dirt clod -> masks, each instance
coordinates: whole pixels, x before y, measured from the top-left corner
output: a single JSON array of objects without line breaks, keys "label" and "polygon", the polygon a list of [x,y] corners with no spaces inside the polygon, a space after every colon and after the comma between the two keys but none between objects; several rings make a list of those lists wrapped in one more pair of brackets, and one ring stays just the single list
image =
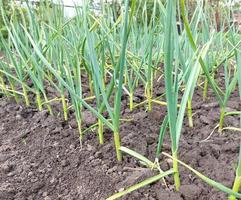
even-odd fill
[{"label": "dirt clod", "polygon": [[194,200],[198,198],[201,194],[202,190],[200,187],[193,185],[181,185],[180,190],[180,192],[185,200]]}]

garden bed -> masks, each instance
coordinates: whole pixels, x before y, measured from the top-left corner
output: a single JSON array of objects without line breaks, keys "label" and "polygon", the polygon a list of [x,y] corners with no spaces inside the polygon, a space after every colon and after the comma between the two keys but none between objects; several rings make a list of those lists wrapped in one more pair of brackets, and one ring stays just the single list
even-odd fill
[{"label": "garden bed", "polygon": [[0,98],[0,200],[9,199],[25,200],[36,199],[53,200],[58,199],[99,200],[103,199],[112,200],[123,195],[123,199],[192,200],[210,200],[225,199],[234,200],[241,197],[239,191],[241,183],[240,117],[241,75],[241,39],[238,27],[239,19],[233,20],[231,13],[235,13],[232,7],[224,8],[200,1],[192,9],[187,1],[164,1],[138,2],[126,0],[119,9],[114,5],[102,4],[102,14],[98,16],[94,14],[88,4],[76,10],[77,16],[66,20],[61,6],[52,6],[48,3],[40,3],[36,9],[26,8],[10,5],[10,1],[5,2],[0,16],[3,26],[0,35]]},{"label": "garden bed", "polygon": [[[15,103],[3,96],[0,100],[0,199],[4,200],[17,199],[15,200],[34,199],[54,200],[59,199],[97,200],[105,199],[114,193],[156,174],[149,169],[144,168],[137,160],[126,155],[121,163],[117,162],[113,144],[112,131],[104,130],[105,144],[100,146],[95,131],[89,131],[85,134],[82,146],[80,144],[77,126],[73,114],[70,115],[70,119],[67,123],[59,117],[50,116],[47,111],[38,112],[34,107],[26,107]],[[219,107],[214,98],[209,98],[204,105],[200,91],[196,91],[193,100],[194,128],[189,128],[186,120],[184,124],[180,141],[180,159],[205,175],[231,188],[235,175],[235,167],[237,162],[239,147],[239,133],[224,131],[221,135],[215,130],[210,137],[210,134],[219,121]],[[153,160],[156,149],[156,142],[159,134],[160,124],[166,113],[166,108],[155,104],[151,113],[146,112],[144,105],[130,112],[127,105],[128,99],[123,96],[122,107],[122,118],[129,119],[121,124],[120,132],[122,140],[122,145],[130,148]],[[204,183],[188,170],[180,166],[182,183],[180,192],[175,192],[172,177],[166,178],[168,187],[166,187],[162,180],[127,195],[123,199],[191,200],[208,200],[227,199],[227,195],[211,187]],[[240,107],[238,95],[236,91],[229,100],[228,109],[237,111]],[[86,128],[97,121],[89,111],[84,111],[83,120]],[[228,115],[225,119],[226,124],[239,127],[239,119]],[[161,162],[162,169],[166,170],[172,167],[171,161],[164,156]],[[170,152],[170,143],[167,135],[164,142],[163,152]],[[155,92],[159,92],[162,88],[156,88]],[[57,106],[54,112],[58,112]],[[204,140],[209,136],[209,140]]]}]

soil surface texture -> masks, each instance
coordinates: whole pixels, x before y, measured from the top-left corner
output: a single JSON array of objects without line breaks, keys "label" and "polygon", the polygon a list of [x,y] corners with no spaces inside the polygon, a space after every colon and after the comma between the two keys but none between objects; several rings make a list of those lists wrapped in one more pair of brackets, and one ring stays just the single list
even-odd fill
[{"label": "soil surface texture", "polygon": [[[156,174],[156,172],[146,168],[135,159],[127,155],[123,155],[123,162],[118,163],[116,159],[113,144],[112,132],[106,128],[104,133],[105,141],[104,145],[99,145],[95,130],[86,132],[81,145],[74,116],[72,113],[68,122],[63,121],[60,113],[54,116],[50,116],[47,111],[40,112],[34,107],[26,107],[20,104],[16,104],[13,100],[2,97],[0,101],[0,200],[103,200],[115,193]],[[184,123],[180,141],[179,154],[179,159],[191,166],[205,175],[227,186],[232,187],[238,158],[239,144],[240,137],[238,132],[224,131],[221,135],[216,130],[211,134],[219,120],[219,106],[210,93],[205,103],[202,99],[202,91],[196,91],[193,101],[194,128],[189,128],[187,118]],[[122,122],[121,131],[122,145],[132,149],[152,160],[155,158],[156,146],[161,123],[166,113],[166,107],[158,105],[153,105],[153,112],[147,113],[143,105],[131,112],[128,108],[128,98],[123,96],[122,119],[129,119]],[[131,193],[122,198],[129,200],[220,200],[228,199],[225,194],[207,185],[184,167],[180,166],[181,180],[182,185],[179,193],[174,190],[172,176],[166,179],[168,187],[165,186],[162,180]],[[240,101],[237,92],[231,96],[227,110],[236,111],[240,109]],[[84,129],[89,127],[97,121],[88,110],[83,111]],[[239,117],[227,116],[225,120],[225,126],[232,126],[239,127]],[[172,167],[170,160],[162,155],[161,168],[167,170]],[[162,150],[170,154],[170,140],[167,133]],[[140,94],[136,93],[136,101],[140,101],[143,97],[140,88]],[[156,93],[162,93],[163,88],[155,88]]]}]

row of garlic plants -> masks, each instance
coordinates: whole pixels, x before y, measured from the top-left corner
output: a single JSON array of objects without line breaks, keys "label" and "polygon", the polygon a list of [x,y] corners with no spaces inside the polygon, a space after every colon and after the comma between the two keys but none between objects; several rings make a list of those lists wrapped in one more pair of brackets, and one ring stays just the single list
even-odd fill
[{"label": "row of garlic plants", "polygon": [[[192,117],[192,99],[197,88],[203,90],[203,99],[207,99],[207,89],[211,89],[220,106],[220,112],[219,133],[228,128],[240,131],[240,127],[224,127],[225,115],[240,115],[239,111],[230,113],[225,110],[232,92],[238,87],[241,92],[241,55],[240,51],[241,37],[234,25],[230,23],[232,16],[232,9],[224,9],[221,22],[217,25],[214,15],[215,11],[211,6],[203,1],[197,1],[191,17],[187,13],[186,2],[182,0],[163,1],[153,0],[153,9],[147,9],[147,3],[126,0],[123,6],[117,10],[102,4],[102,15],[96,16],[89,7],[89,3],[85,2],[82,8],[76,7],[76,16],[70,19],[65,19],[63,7],[46,4],[40,4],[40,9],[45,11],[45,15],[40,15],[28,5],[24,13],[20,13],[18,19],[9,18],[1,5],[1,16],[7,31],[7,37],[0,33],[2,49],[4,56],[0,61],[0,83],[1,93],[14,98],[17,103],[24,102],[28,106],[35,103],[39,110],[47,109],[52,116],[53,114],[52,102],[59,101],[62,106],[62,115],[64,119],[68,120],[70,108],[74,110],[79,132],[80,141],[82,141],[85,132],[82,126],[82,109],[89,109],[97,118],[96,124],[99,143],[104,144],[104,127],[109,128],[113,133],[116,154],[118,162],[122,160],[122,152],[127,153],[141,160],[146,166],[158,171],[159,174],[110,197],[109,199],[115,199],[141,187],[163,178],[169,175],[173,175],[177,192],[180,187],[179,164],[184,165],[207,183],[230,195],[230,200],[241,196],[238,192],[241,182],[241,167],[239,163],[233,189],[228,188],[201,174],[178,159],[181,131],[185,115],[188,117],[189,126],[195,128],[195,122]],[[146,105],[148,113],[152,111],[153,104],[167,107],[167,115],[163,121],[157,141],[157,148],[156,159],[152,161],[132,150],[121,146],[120,127],[122,100],[123,92],[129,97],[129,107],[131,111],[138,106]],[[161,153],[173,159],[173,168],[163,173],[159,166]],[[164,136],[168,129],[170,134],[172,150],[172,156],[161,151]],[[156,80],[165,82],[165,92],[159,96],[153,96],[154,84]],[[141,85],[145,87],[144,95],[146,99],[137,105],[134,100],[136,89]],[[224,70],[224,87],[219,85],[220,78],[218,75],[220,70]],[[47,86],[52,88],[58,96],[53,98],[48,93]],[[83,88],[88,84],[89,92],[87,98]],[[30,96],[34,97],[35,101],[30,101]]]}]

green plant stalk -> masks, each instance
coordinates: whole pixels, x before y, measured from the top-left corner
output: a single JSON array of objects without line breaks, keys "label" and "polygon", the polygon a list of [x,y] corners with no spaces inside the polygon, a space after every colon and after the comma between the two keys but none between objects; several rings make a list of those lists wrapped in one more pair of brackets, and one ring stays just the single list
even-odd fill
[{"label": "green plant stalk", "polygon": [[[104,71],[101,72],[100,70],[103,70],[103,66],[105,62],[103,62],[103,61],[105,57],[102,53],[102,63],[100,66],[99,61],[99,60],[97,56],[97,53],[94,47],[93,41],[93,34],[89,32],[88,26],[87,13],[87,4],[84,4],[84,24],[86,36],[87,46],[92,55],[91,55],[90,59],[93,68],[90,70],[89,77],[89,85],[91,79],[93,82],[94,91],[92,92],[95,92],[96,100],[98,108],[98,114],[97,116],[101,115],[105,108],[106,108],[108,112],[111,119],[113,120],[113,112],[109,105],[108,100],[111,95],[111,93],[114,88],[115,81],[113,77],[110,84],[111,88],[112,89],[107,88],[107,93],[104,87],[104,80],[103,82],[104,75]],[[103,131],[101,131],[101,127],[99,134],[103,135]],[[99,141],[103,140],[103,136],[100,137]],[[101,102],[101,97],[103,101]],[[112,130],[114,133],[114,128]]]},{"label": "green plant stalk", "polygon": [[122,154],[120,150],[121,145],[119,132],[118,131],[114,131],[114,141],[116,153],[117,159],[118,161],[122,161]]},{"label": "green plant stalk", "polygon": [[[239,192],[239,189],[241,185],[241,176],[237,176],[239,175],[237,173],[235,179],[232,190],[235,192]],[[229,200],[236,200],[236,197],[232,195],[230,195],[229,198]]]},{"label": "green plant stalk", "polygon": [[152,92],[151,85],[150,87],[148,83],[147,89],[147,93],[148,107],[148,112],[151,112],[152,110]]},{"label": "green plant stalk", "polygon": [[98,118],[98,136],[99,142],[100,144],[104,144],[104,138],[103,131],[104,125],[102,120]]},{"label": "green plant stalk", "polygon": [[173,158],[173,163],[174,177],[174,181],[176,190],[179,191],[180,189],[180,179],[179,170],[177,158],[177,151],[176,151],[172,153],[174,160]]},{"label": "green plant stalk", "polygon": [[221,133],[223,128],[223,126],[225,115],[225,109],[226,108],[222,107],[220,109],[220,116],[219,127],[218,132]]},{"label": "green plant stalk", "polygon": [[151,112],[152,110],[152,94],[153,80],[153,76],[152,61],[153,49],[152,51],[153,47],[153,33],[151,33],[151,39],[149,51],[148,61],[147,78],[147,91],[148,107],[148,112]]},{"label": "green plant stalk", "polygon": [[25,101],[26,105],[29,106],[30,104],[27,92],[27,90],[24,84],[22,86],[23,94]]},{"label": "green plant stalk", "polygon": [[83,138],[82,125],[82,120],[77,118],[76,116],[76,119],[79,133],[79,138],[81,143]]},{"label": "green plant stalk", "polygon": [[[172,142],[172,151],[173,157],[177,158],[178,143],[177,142],[177,130],[176,126],[177,118],[177,110],[176,106],[177,102],[177,86],[176,84],[174,89],[173,77],[173,73],[174,65],[173,67],[174,54],[173,54],[175,46],[174,45],[173,26],[174,21],[175,23],[175,17],[176,17],[175,13],[176,7],[176,1],[168,1],[167,4],[167,14],[165,26],[165,33],[164,54],[164,63],[165,85],[168,115],[169,129]],[[179,190],[180,186],[180,180],[178,168],[178,163],[173,159],[174,181],[176,189]],[[175,78],[176,79],[177,75]]]},{"label": "green plant stalk", "polygon": [[[63,111],[63,116],[65,121],[69,120],[68,119],[68,107],[67,102],[65,98],[64,87],[60,84],[59,83],[60,91],[61,99]],[[63,77],[64,77],[64,73],[59,69],[59,75]],[[52,76],[53,76],[52,73],[50,73],[49,69],[47,73],[52,75],[51,76],[51,77],[49,76],[48,76],[50,80],[52,80]],[[63,59],[61,55],[60,63],[61,62],[63,63]],[[62,64],[58,64],[60,65]]]},{"label": "green plant stalk", "polygon": [[193,128],[191,127],[193,127],[193,123],[192,110],[192,104],[190,96],[187,102],[187,113],[188,111],[187,116],[188,114],[189,127]]},{"label": "green plant stalk", "polygon": [[208,81],[208,80],[209,79],[205,78],[203,92],[203,101],[205,101],[207,97]]},{"label": "green plant stalk", "polygon": [[136,83],[136,87],[140,86],[139,85],[139,80],[137,79]]},{"label": "green plant stalk", "polygon": [[61,95],[61,99],[62,103],[63,111],[64,120],[67,121],[68,119],[68,111],[67,104],[65,98],[65,96],[63,95]]},{"label": "green plant stalk", "polygon": [[[211,41],[205,45],[201,51],[198,55],[198,57],[194,67],[192,69],[187,82],[185,90],[183,95],[177,117],[175,120],[175,115],[177,102],[177,98],[172,98],[179,93],[175,92],[177,93],[172,92],[172,93],[167,90],[167,103],[169,111],[168,114],[169,128],[171,135],[172,144],[173,164],[176,173],[174,178],[175,184],[177,191],[180,187],[180,180],[179,175],[178,164],[174,161],[177,161],[177,156],[179,141],[180,139],[182,126],[188,100],[188,99],[193,92],[201,69],[201,67],[198,61],[198,58],[202,56],[204,57],[206,54],[210,46],[211,42]],[[173,71],[169,68],[165,67],[166,72],[165,73],[166,84],[169,88],[171,84],[170,82],[170,78],[169,78],[172,72]],[[175,102],[173,103],[168,101],[171,100]],[[165,61],[169,61],[172,59],[168,59]],[[169,66],[173,66],[171,65],[166,65]],[[178,91],[178,88],[175,90]]]},{"label": "green plant stalk", "polygon": [[[120,143],[121,143],[120,139],[119,130],[120,125],[121,105],[122,87],[123,83],[125,68],[126,52],[128,37],[128,25],[131,26],[128,22],[129,16],[129,0],[125,0],[125,9],[123,29],[122,42],[121,41],[122,46],[121,50],[120,57],[118,64],[120,70],[119,71],[117,91],[115,95],[114,112],[114,118],[113,122],[114,128],[114,138],[117,160],[120,161],[122,160],[122,155],[120,149]],[[134,8],[131,8],[130,21],[131,21],[133,15],[132,11],[134,11]],[[135,5],[135,0],[131,3],[131,7]]]},{"label": "green plant stalk", "polygon": [[[12,91],[16,91],[13,83],[12,80],[9,80],[10,87]],[[14,98],[17,104],[18,102],[19,104],[19,98],[16,92],[13,92]]]},{"label": "green plant stalk", "polygon": [[130,95],[129,99],[130,97],[129,102],[129,106],[131,107],[129,107],[131,112],[132,110],[133,112],[133,106],[134,108],[133,101],[133,91],[130,91]]},{"label": "green plant stalk", "polygon": [[158,142],[156,150],[156,159],[159,159],[161,151],[162,151],[162,148],[164,137],[165,134],[168,126],[168,116],[165,116],[165,117],[161,125],[159,135]]},{"label": "green plant stalk", "polygon": [[39,111],[42,111],[43,109],[41,97],[39,90],[38,92],[37,90],[36,95],[36,100]]},{"label": "green plant stalk", "polygon": [[[177,123],[177,110],[176,106],[177,102],[177,86],[176,84],[174,88],[173,77],[173,71],[174,67],[173,65],[174,55],[173,53],[175,48],[174,43],[174,36],[172,35],[173,31],[173,25],[175,21],[176,1],[168,1],[167,4],[167,14],[165,26],[165,32],[164,55],[164,63],[165,85],[166,92],[167,108],[168,113],[169,129],[172,142],[173,165],[174,175],[174,183],[177,191],[179,190],[180,186],[180,180],[178,166],[178,162],[176,162],[178,147],[177,126],[176,121]],[[176,75],[175,80],[177,77]],[[174,81],[177,82],[177,80]]]},{"label": "green plant stalk", "polygon": [[[53,115],[53,112],[51,107],[49,103],[46,104],[48,105],[46,105],[50,115]],[[45,93],[42,95],[44,96],[44,100],[47,102],[49,102],[49,101]]]},{"label": "green plant stalk", "polygon": [[99,143],[102,144],[104,143],[103,128],[103,123],[101,119],[98,119],[98,134],[99,138],[98,136],[99,140]]}]

